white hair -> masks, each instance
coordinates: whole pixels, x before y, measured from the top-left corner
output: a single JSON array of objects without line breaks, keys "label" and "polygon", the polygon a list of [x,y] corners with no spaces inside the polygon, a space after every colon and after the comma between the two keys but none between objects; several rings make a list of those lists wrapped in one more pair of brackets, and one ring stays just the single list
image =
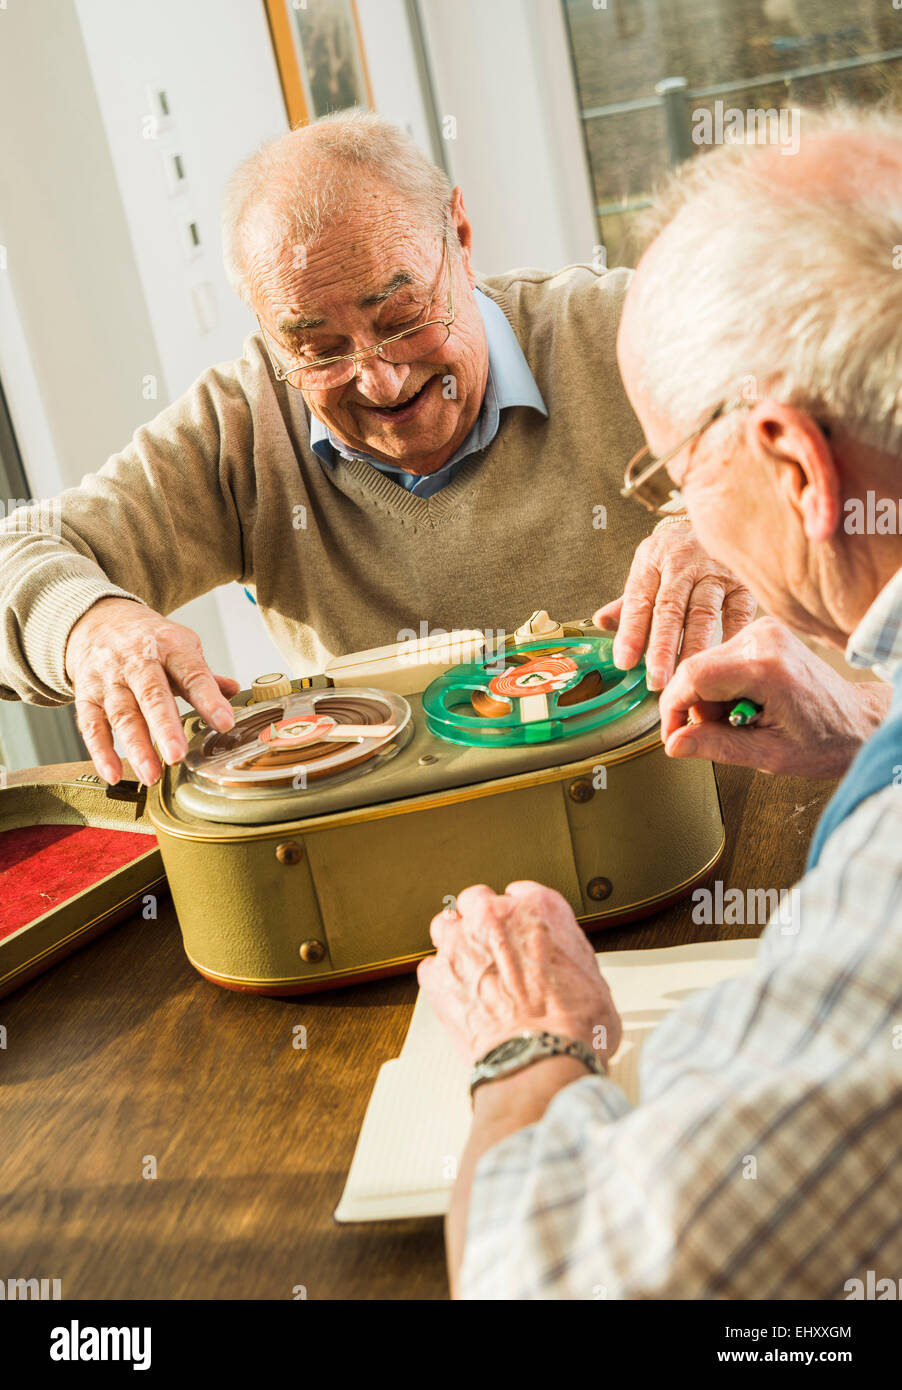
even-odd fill
[{"label": "white hair", "polygon": [[878,137],[862,143],[841,189],[827,180],[819,187],[795,186],[757,147],[739,144],[696,157],[674,177],[645,225],[652,232],[667,227],[667,243],[647,262],[637,288],[644,388],[673,423],[688,432],[720,403],[734,396],[772,394],[842,428],[852,437],[892,455],[902,455],[902,117],[837,109],[829,113],[802,113],[804,137],[847,134]]},{"label": "white hair", "polygon": [[359,189],[361,176],[398,194],[422,220],[427,231],[443,232],[447,227],[452,187],[445,173],[432,163],[405,131],[376,114],[356,111],[332,114],[266,142],[239,165],[228,182],[223,202],[222,227],[225,268],[231,286],[246,304],[253,302],[248,263],[264,249],[275,254],[313,245],[344,212]]}]

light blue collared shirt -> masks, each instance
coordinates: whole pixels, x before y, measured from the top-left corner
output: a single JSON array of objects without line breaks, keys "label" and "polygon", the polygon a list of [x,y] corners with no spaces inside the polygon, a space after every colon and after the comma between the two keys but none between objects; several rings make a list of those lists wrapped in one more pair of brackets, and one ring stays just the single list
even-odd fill
[{"label": "light blue collared shirt", "polygon": [[332,464],[339,457],[364,459],[379,471],[391,476],[403,489],[426,499],[448,485],[469,455],[487,448],[499,430],[501,411],[512,406],[529,406],[547,417],[548,411],[513,329],[499,306],[478,288],[475,293],[487,337],[489,365],[485,394],[478,417],[466,438],[448,462],[434,473],[423,476],[410,473],[398,466],[376,459],[364,452],[352,448],[339,439],[315,416],[311,416],[310,439],[312,449],[325,463]]},{"label": "light blue collared shirt", "polygon": [[853,666],[871,669],[883,679],[892,682],[902,666],[902,569],[900,569],[882,589],[864,615],[849,639],[845,653],[847,661]]}]

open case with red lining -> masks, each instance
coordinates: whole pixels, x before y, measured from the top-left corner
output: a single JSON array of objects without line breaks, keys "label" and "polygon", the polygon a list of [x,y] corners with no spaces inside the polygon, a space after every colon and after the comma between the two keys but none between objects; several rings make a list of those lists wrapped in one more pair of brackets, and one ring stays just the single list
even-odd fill
[{"label": "open case with red lining", "polygon": [[165,877],[156,837],[143,815],[145,791],[133,782],[112,789],[91,773],[69,782],[18,785],[0,790],[0,996],[5,995],[141,907],[145,894],[165,890]]}]

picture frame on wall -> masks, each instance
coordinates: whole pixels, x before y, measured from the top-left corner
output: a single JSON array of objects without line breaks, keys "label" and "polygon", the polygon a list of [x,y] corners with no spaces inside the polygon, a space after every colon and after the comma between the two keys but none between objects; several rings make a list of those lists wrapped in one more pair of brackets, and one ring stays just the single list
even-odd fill
[{"label": "picture frame on wall", "polygon": [[373,108],[372,97],[355,0],[264,0],[287,112],[292,127],[336,111]]}]

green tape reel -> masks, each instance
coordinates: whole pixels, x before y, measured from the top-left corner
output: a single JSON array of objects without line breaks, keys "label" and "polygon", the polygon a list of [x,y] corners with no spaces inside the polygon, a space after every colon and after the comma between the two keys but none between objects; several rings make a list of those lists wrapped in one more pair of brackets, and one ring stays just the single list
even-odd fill
[{"label": "green tape reel", "polygon": [[453,667],[429,685],[421,697],[428,731],[445,741],[472,746],[509,746],[553,741],[585,733],[608,723],[634,709],[647,695],[643,663],[627,673],[614,666],[611,638],[589,635],[583,637],[537,640],[520,644],[484,661]]}]

